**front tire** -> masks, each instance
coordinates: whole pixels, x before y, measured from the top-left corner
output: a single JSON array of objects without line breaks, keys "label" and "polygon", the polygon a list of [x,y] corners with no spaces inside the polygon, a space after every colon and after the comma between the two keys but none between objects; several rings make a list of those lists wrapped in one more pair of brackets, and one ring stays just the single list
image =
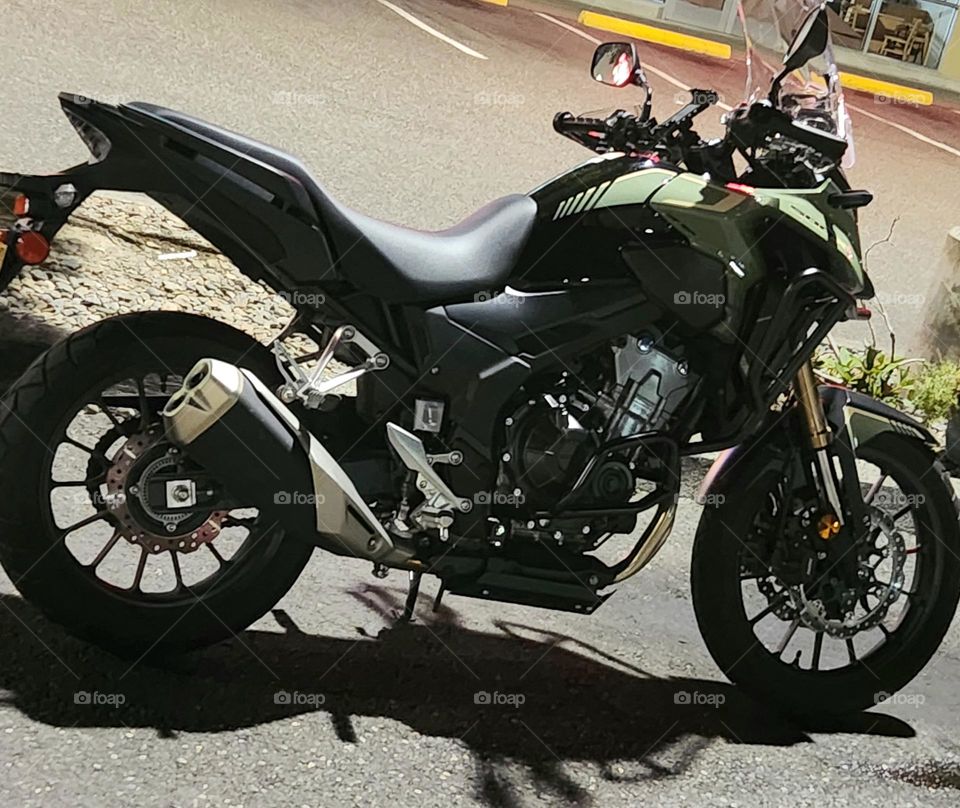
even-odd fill
[{"label": "front tire", "polygon": [[[24,598],[71,633],[124,656],[178,652],[228,639],[261,617],[289,590],[310,558],[312,547],[289,538],[250,510],[199,512],[194,517],[158,513],[117,470],[123,468],[122,455],[144,445],[142,486],[164,486],[162,474],[179,450],[165,444],[159,410],[181,377],[202,357],[214,357],[250,368],[269,384],[275,384],[276,369],[269,351],[250,337],[215,320],[180,313],[154,312],[113,317],[76,332],[39,357],[0,401],[0,547],[0,563]],[[79,508],[107,514],[68,532],[56,513],[63,499],[74,516]],[[92,559],[80,546],[95,529],[102,530],[110,549]],[[103,426],[103,438],[76,436],[78,418]],[[60,481],[61,466],[79,471],[80,480]],[[105,579],[104,568],[120,577],[134,575],[134,585]],[[228,556],[223,544],[231,532],[240,546]],[[151,578],[154,562],[170,564]],[[187,562],[199,568],[194,580],[188,576]],[[129,564],[115,554],[129,551],[134,553]],[[168,580],[170,591],[161,591],[161,579]]]},{"label": "front tire", "polygon": [[[853,713],[872,707],[908,684],[933,657],[952,621],[960,595],[960,532],[952,491],[932,453],[915,439],[895,433],[883,433],[857,449],[858,460],[877,466],[903,493],[911,511],[897,507],[897,526],[912,521],[916,542],[904,542],[903,553],[911,559],[913,582],[903,590],[914,589],[895,624],[890,614],[861,635],[843,639],[810,628],[809,644],[803,644],[790,614],[747,612],[745,592],[749,586],[747,573],[751,564],[748,538],[782,476],[783,460],[761,447],[742,459],[735,484],[727,488],[731,493],[719,507],[705,509],[694,543],[692,559],[692,596],[699,628],[710,653],[727,677],[754,697],[798,718],[812,718]],[[760,638],[760,626],[773,619],[775,632],[790,633],[784,648],[768,648]],[[828,669],[822,660],[828,642],[835,644],[835,665]]]}]

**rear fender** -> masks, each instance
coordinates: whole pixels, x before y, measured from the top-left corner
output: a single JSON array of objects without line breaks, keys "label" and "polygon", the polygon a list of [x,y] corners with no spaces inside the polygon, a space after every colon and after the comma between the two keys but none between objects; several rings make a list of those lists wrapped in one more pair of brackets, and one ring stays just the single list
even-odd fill
[{"label": "rear fender", "polygon": [[[60,102],[67,117],[93,154],[91,161],[49,176],[0,175],[13,194],[27,193],[33,206],[52,214],[47,218],[31,217],[31,223],[21,221],[18,226],[40,229],[50,241],[84,199],[97,190],[140,192],[152,197],[224,253],[243,273],[256,280],[263,279],[277,289],[300,287],[323,276],[335,263],[319,214],[306,188],[297,178],[175,123],[168,122],[147,110],[123,105],[115,106],[68,94],[60,94]],[[13,279],[22,267],[8,249],[0,275],[0,291]],[[52,210],[54,189],[68,183],[77,190],[72,204]]]}]

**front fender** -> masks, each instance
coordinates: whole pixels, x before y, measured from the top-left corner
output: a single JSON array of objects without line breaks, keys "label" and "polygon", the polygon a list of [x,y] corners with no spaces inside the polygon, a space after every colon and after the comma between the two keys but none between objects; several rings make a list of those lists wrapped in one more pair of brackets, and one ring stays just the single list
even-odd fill
[{"label": "front fender", "polygon": [[[932,448],[937,448],[937,440],[923,425],[895,408],[861,393],[837,386],[825,385],[818,387],[827,420],[840,443],[852,451],[841,453],[841,459],[855,457],[857,448],[882,433],[891,431],[910,436]],[[760,433],[759,437],[745,442],[721,452],[702,481],[698,494],[698,502],[707,503],[723,492],[735,479],[731,473],[734,466],[750,452],[773,441],[778,433],[775,426]]]},{"label": "front fender", "polygon": [[857,447],[884,432],[892,431],[912,437],[931,447],[937,447],[938,441],[922,424],[891,406],[863,394],[839,386],[823,385],[819,389],[826,417],[836,435],[846,436],[849,446],[855,451]]}]

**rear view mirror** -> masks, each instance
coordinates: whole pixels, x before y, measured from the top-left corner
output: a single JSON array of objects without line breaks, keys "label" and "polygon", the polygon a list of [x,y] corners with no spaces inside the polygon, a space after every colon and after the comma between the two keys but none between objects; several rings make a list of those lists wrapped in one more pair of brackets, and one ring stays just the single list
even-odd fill
[{"label": "rear view mirror", "polygon": [[596,81],[616,87],[623,87],[629,84],[636,84],[640,65],[634,43],[619,42],[602,44],[596,48],[591,69],[591,74]]}]

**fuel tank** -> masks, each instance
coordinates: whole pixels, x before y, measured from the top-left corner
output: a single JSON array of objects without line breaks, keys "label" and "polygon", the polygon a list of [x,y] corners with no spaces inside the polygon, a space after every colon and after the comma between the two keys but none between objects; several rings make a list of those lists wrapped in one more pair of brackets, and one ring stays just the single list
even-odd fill
[{"label": "fuel tank", "polygon": [[659,305],[666,315],[695,332],[708,332],[721,341],[735,340],[747,322],[748,296],[753,288],[768,278],[772,254],[789,243],[792,255],[805,257],[799,271],[813,265],[826,270],[854,294],[864,283],[855,223],[849,214],[828,204],[835,187],[828,181],[813,189],[755,189],[733,183],[724,185],[657,160],[615,154],[595,158],[549,181],[531,193],[538,205],[538,218],[533,235],[508,285],[519,292],[635,281],[649,300]]},{"label": "fuel tank", "polygon": [[[679,212],[657,200],[676,197],[668,190],[693,176],[674,166],[654,160],[615,154],[595,158],[544,184],[531,193],[540,209],[533,236],[509,284],[515,290],[528,291],[633,282],[650,302],[657,304],[670,321],[676,321],[694,332],[711,331],[726,341],[737,331],[737,315],[750,284],[744,272],[731,283],[730,257],[713,244],[700,242],[683,224],[696,212],[694,204]],[[743,195],[710,184],[703,204],[718,221],[746,199]],[[722,242],[730,234],[718,231],[715,235]]]}]

